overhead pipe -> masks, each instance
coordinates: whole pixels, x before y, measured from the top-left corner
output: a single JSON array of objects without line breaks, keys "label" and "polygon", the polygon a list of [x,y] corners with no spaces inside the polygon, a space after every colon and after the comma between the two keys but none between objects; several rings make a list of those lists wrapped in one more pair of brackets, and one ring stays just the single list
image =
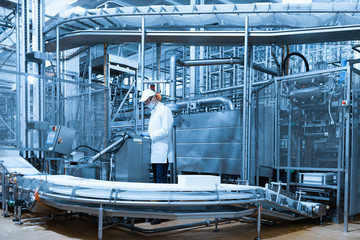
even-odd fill
[{"label": "overhead pipe", "polygon": [[[244,65],[244,59],[235,57],[233,58],[229,58],[209,59],[189,60],[185,61],[177,60],[177,63],[182,66],[197,66],[218,65],[225,65],[229,64],[232,65],[237,64]],[[243,88],[243,85],[232,86],[230,87],[221,88],[214,90],[204,90],[204,83],[200,84],[200,93],[203,94],[208,94],[222,92],[233,90],[235,90]],[[252,67],[256,70],[274,76],[279,76],[278,71],[273,70],[273,69],[265,67],[259,64],[253,62]]]},{"label": "overhead pipe", "polygon": [[181,108],[186,108],[189,103],[195,103],[201,105],[205,105],[220,104],[225,106],[227,110],[234,110],[234,108],[233,104],[230,99],[226,97],[222,97],[218,96],[218,97],[207,98],[203,99],[195,99],[179,102],[176,104]]},{"label": "overhead pipe", "polygon": [[167,106],[174,112],[179,112],[180,110],[179,106],[176,103],[176,71],[177,57],[175,54],[171,56],[170,61],[170,94],[169,103],[165,106]]},{"label": "overhead pipe", "polygon": [[[177,63],[182,66],[197,66],[216,65],[225,65],[229,64],[232,65],[237,64],[244,65],[244,59],[242,58],[235,57],[233,58],[228,58],[210,59],[190,60],[185,61],[177,60]],[[258,71],[274,76],[278,76],[278,72],[270,68],[268,68],[256,63],[252,63],[253,68]]]},{"label": "overhead pipe", "polygon": [[[243,89],[244,84],[240,84],[240,85],[233,86],[221,88],[222,89],[217,89],[201,91],[202,94],[211,94],[216,93],[229,91],[234,90]],[[267,80],[265,81],[261,81],[252,83],[252,87],[259,86],[267,85],[268,84],[274,82],[271,80]]]}]

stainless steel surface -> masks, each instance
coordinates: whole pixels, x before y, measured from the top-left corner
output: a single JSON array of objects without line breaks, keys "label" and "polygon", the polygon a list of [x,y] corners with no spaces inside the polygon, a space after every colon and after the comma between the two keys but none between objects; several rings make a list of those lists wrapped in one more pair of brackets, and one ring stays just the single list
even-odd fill
[{"label": "stainless steel surface", "polygon": [[241,112],[237,110],[235,111],[228,111],[196,114],[192,115],[184,115],[180,117],[181,125],[176,130],[177,163],[178,171],[230,174],[240,175],[241,171],[241,144],[242,140],[241,136],[242,128],[240,124]]},{"label": "stainless steel surface", "polygon": [[114,176],[116,181],[131,182],[150,182],[150,140],[142,138],[136,138],[134,139],[128,139],[119,151],[115,156],[115,167]]}]

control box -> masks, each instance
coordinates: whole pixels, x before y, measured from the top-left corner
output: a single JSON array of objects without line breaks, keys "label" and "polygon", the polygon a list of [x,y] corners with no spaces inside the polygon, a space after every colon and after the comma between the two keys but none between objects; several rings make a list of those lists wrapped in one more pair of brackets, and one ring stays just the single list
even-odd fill
[{"label": "control box", "polygon": [[51,126],[48,128],[46,140],[45,145],[45,149],[51,151],[62,154],[67,155],[71,153],[74,137],[75,139],[75,132],[77,132],[73,129],[58,125],[56,126]]}]

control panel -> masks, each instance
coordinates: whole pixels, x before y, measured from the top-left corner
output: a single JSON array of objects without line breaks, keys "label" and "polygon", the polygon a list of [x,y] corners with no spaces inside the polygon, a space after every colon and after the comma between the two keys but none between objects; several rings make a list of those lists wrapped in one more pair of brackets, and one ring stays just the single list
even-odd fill
[{"label": "control panel", "polygon": [[51,126],[48,128],[46,140],[45,145],[45,149],[58,153],[68,155],[71,153],[73,142],[75,135],[75,130],[73,129],[58,125],[56,126]]}]

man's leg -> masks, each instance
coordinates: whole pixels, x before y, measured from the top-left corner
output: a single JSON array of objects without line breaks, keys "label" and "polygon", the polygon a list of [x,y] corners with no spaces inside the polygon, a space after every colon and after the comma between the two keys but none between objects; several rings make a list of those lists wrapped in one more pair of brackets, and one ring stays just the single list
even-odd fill
[{"label": "man's leg", "polygon": [[165,164],[156,164],[156,183],[167,183],[167,178],[168,166],[169,164],[167,163]]},{"label": "man's leg", "polygon": [[153,175],[154,183],[157,183],[157,165],[159,164],[152,164]]}]

